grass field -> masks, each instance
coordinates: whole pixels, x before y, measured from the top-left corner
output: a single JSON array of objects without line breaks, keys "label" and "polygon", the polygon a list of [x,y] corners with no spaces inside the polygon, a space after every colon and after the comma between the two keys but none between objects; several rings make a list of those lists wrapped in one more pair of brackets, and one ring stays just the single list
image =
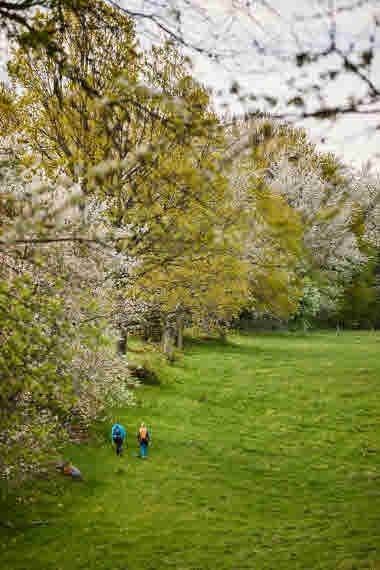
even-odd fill
[{"label": "grass field", "polygon": [[[332,333],[290,334],[261,334],[253,336],[231,336],[226,346],[216,341],[187,341],[185,356],[170,367],[157,355],[147,356],[158,369],[162,386],[142,387],[137,392],[141,407],[115,412],[115,418],[126,424],[130,445],[126,456],[117,459],[105,438],[86,446],[72,444],[65,452],[82,471],[86,480],[78,484],[54,474],[51,480],[34,482],[32,496],[26,488],[16,504],[12,494],[2,506],[0,534],[0,570],[34,570],[123,569],[230,570],[361,569],[380,570],[380,333],[347,332],[338,336]],[[145,420],[151,429],[153,442],[146,462],[135,457],[137,425]],[[129,360],[143,361],[145,354],[130,354]]]}]

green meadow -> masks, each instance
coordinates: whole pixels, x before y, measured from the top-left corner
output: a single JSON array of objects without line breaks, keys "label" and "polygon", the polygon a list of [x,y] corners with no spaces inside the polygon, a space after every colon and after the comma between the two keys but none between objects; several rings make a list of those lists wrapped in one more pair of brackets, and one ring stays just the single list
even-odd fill
[{"label": "green meadow", "polygon": [[[110,425],[99,425],[90,444],[72,444],[64,451],[82,471],[85,481],[76,483],[52,471],[49,480],[37,479],[2,500],[0,535],[0,570],[77,570],[81,569],[134,570],[234,570],[359,569],[380,570],[380,334],[372,332],[317,332],[305,335],[295,333],[231,335],[225,345],[216,340],[187,339],[184,355],[170,366],[157,352],[129,353],[128,360],[138,362],[148,361],[158,373],[161,385],[136,388],[139,407],[113,411],[114,417],[126,426],[130,446],[121,459],[114,454],[109,439]],[[141,420],[146,422],[153,437],[147,461],[137,458],[136,432]],[[136,338],[131,348],[144,346]]]}]

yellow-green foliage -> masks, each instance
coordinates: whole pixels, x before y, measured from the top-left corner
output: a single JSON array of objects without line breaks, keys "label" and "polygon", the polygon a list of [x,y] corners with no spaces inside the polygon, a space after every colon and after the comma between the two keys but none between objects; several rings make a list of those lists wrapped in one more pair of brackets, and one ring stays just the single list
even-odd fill
[{"label": "yellow-green foliage", "polygon": [[[20,94],[14,110],[18,120],[19,140],[26,145],[25,161],[29,164],[37,161],[50,178],[64,172],[76,180],[81,179],[84,189],[89,182],[86,177],[89,167],[103,160],[122,157],[128,148],[128,137],[125,129],[121,132],[116,128],[127,115],[127,111],[119,107],[105,106],[107,99],[121,94],[119,79],[122,72],[126,73],[131,84],[136,84],[139,58],[136,53],[134,26],[131,20],[121,16],[118,11],[94,0],[93,5],[102,7],[104,20],[100,23],[90,11],[80,17],[69,10],[64,13],[64,26],[56,32],[56,37],[63,49],[68,63],[61,67],[44,46],[37,51],[25,50],[23,46],[16,46],[9,61],[8,72]],[[34,20],[42,25],[47,19],[47,14],[37,13]]]},{"label": "yellow-green foliage", "polygon": [[287,204],[285,197],[273,191],[267,179],[267,170],[274,160],[278,160],[284,150],[296,145],[303,145],[309,149],[303,132],[285,128],[267,120],[259,120],[234,126],[232,130],[232,138],[241,139],[248,134],[246,148],[237,156],[232,164],[230,178],[232,188],[241,211],[240,227],[245,259],[249,265],[250,304],[258,309],[270,311],[282,316],[286,316],[295,309],[297,296],[297,277],[295,269],[298,260],[302,254],[303,248],[302,240],[304,228],[299,214]]},{"label": "yellow-green foliage", "polygon": [[[186,59],[170,44],[153,48],[149,54],[137,54],[132,22],[108,7],[103,30],[96,26],[90,15],[81,20],[69,12],[65,13],[66,27],[61,39],[73,69],[72,75],[61,74],[55,60],[42,48],[38,55],[27,52],[20,47],[13,53],[9,69],[14,82],[21,90],[17,111],[22,120],[20,139],[26,141],[25,164],[37,163],[51,179],[63,171],[79,182],[85,195],[94,193],[107,203],[107,222],[120,229],[116,248],[138,260],[137,272],[139,292],[150,297],[160,290],[160,302],[169,309],[180,302],[186,306],[216,305],[220,310],[224,296],[230,312],[236,312],[247,289],[246,269],[232,250],[237,248],[232,227],[238,220],[230,200],[228,184],[221,165],[221,151],[225,143],[215,114],[209,106],[209,94],[191,77]],[[116,19],[119,27],[116,37],[111,37],[107,26]],[[43,21],[45,16],[37,13],[36,19]]]}]

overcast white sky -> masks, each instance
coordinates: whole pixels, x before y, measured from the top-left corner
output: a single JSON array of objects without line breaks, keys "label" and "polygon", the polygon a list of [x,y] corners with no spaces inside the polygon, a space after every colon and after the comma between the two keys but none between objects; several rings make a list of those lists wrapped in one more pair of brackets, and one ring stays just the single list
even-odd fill
[{"label": "overcast white sky", "polygon": [[[303,77],[304,68],[297,69],[290,60],[290,56],[298,51],[323,49],[329,45],[329,32],[334,20],[336,24],[337,46],[345,51],[351,43],[358,52],[368,48],[370,35],[375,34],[375,57],[371,79],[380,88],[380,27],[375,28],[375,19],[380,20],[380,0],[114,0],[120,6],[146,14],[153,14],[161,23],[180,34],[188,44],[196,48],[187,50],[193,61],[195,75],[206,85],[214,89],[216,108],[234,113],[257,109],[257,103],[249,100],[249,94],[268,94],[277,98],[279,102],[269,110],[276,114],[295,110],[285,106],[284,102],[296,93],[286,82],[295,77],[298,85],[320,82],[318,75],[321,64],[308,68],[308,74]],[[305,127],[311,139],[317,142],[320,149],[334,152],[348,164],[357,167],[371,158],[374,169],[380,170],[380,130],[375,128],[380,121],[380,114],[370,116],[354,115],[345,117],[331,124],[313,120],[297,124]],[[345,73],[328,83],[322,91],[331,105],[347,102],[350,95],[359,95],[364,85],[351,74]],[[143,43],[162,40],[165,35],[149,19],[139,18],[137,22],[138,35],[144,38]],[[238,81],[241,88],[239,95],[246,97],[243,102],[230,95],[229,90],[233,81]],[[322,65],[331,70],[339,66],[338,57],[332,56],[324,60]],[[307,100],[310,111],[317,103],[311,95]],[[199,54],[198,47],[206,53],[217,54],[217,58]],[[265,48],[265,54],[257,50],[257,43]],[[0,77],[5,74],[0,70]]]},{"label": "overcast white sky", "polygon": [[[257,103],[241,102],[229,95],[229,88],[233,81],[238,81],[241,87],[240,95],[248,95],[252,93],[266,93],[278,98],[278,103],[271,110],[274,114],[286,111],[284,103],[293,93],[286,81],[293,77],[297,78],[297,85],[321,82],[317,74],[325,65],[327,69],[339,68],[339,57],[333,56],[310,68],[307,76],[302,77],[303,67],[300,71],[290,61],[290,55],[303,50],[319,50],[329,46],[329,33],[334,21],[336,26],[336,38],[338,47],[346,51],[351,43],[359,53],[369,46],[369,38],[376,33],[375,18],[380,18],[380,0],[160,0],[119,0],[122,5],[159,16],[162,22],[173,30],[177,30],[189,44],[218,55],[217,60],[191,51],[195,75],[205,84],[220,94],[214,98],[217,106],[235,113],[257,108]],[[310,120],[303,123],[311,138],[317,142],[321,149],[336,152],[346,163],[357,167],[371,158],[375,169],[380,171],[380,144],[376,116],[349,115],[332,124]],[[323,92],[329,105],[346,103],[351,95],[359,95],[365,86],[351,74],[345,73],[326,85]],[[380,33],[375,42],[377,49],[371,78],[380,88]],[[155,39],[161,35],[148,19],[138,25],[146,36]],[[255,47],[255,42],[265,46],[266,51],[261,56]],[[313,109],[317,103],[312,96],[308,98],[309,111]],[[176,16],[177,8],[180,12],[179,22]]]}]

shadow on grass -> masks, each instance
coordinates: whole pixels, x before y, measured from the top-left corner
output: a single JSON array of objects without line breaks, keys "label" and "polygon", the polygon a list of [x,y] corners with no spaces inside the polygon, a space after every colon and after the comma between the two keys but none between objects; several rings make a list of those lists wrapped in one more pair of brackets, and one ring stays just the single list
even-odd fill
[{"label": "shadow on grass", "polygon": [[[274,358],[286,355],[286,357],[299,356],[299,343],[312,342],[313,338],[319,332],[307,333],[300,331],[284,331],[260,331],[241,333],[237,335],[245,341],[241,342],[234,341],[236,335],[232,334],[224,341],[218,337],[196,338],[184,335],[184,345],[185,355],[212,353],[224,355],[235,355],[239,354],[250,356],[268,356],[268,358]],[[268,341],[279,340],[278,345],[272,345],[268,346],[255,344],[255,340],[259,341],[268,339]],[[181,357],[178,357],[169,365],[175,368],[181,368]],[[143,382],[141,383],[153,385],[157,382]],[[161,376],[159,373],[157,377],[158,380],[157,385],[159,385]],[[157,370],[155,362],[150,368]],[[246,344],[245,340],[253,342],[250,345]],[[284,340],[288,342],[286,346],[282,345]],[[144,352],[149,352],[146,348]]]},{"label": "shadow on grass", "polygon": [[[266,347],[254,345],[253,343],[251,346],[235,342],[231,336],[231,340],[223,341],[216,338],[215,339],[205,340],[190,338],[185,338],[184,346],[191,354],[213,352],[225,355],[237,355],[238,353],[251,356],[253,355],[262,356],[267,354],[274,358],[278,355],[284,354],[288,355],[292,353],[292,350],[288,347],[279,346],[274,348],[272,344],[268,350]],[[262,335],[283,340],[285,336],[275,333],[271,333]],[[294,340],[304,341],[306,337],[294,337]],[[255,335],[250,334],[245,337],[255,340]],[[294,353],[298,352],[297,344],[295,342],[294,349]],[[289,336],[289,340],[293,340],[293,336]],[[262,338],[261,335],[256,338]]]},{"label": "shadow on grass", "polygon": [[266,360],[291,360],[295,359],[312,360],[326,354],[326,346],[319,342],[326,337],[332,345],[332,339],[336,340],[336,354],[346,350],[343,336],[336,337],[317,330],[312,332],[294,331],[256,331],[238,335],[240,342],[235,340],[236,337],[232,334],[224,341],[218,338],[204,340],[197,338],[185,337],[185,352],[192,354],[202,354],[210,353],[234,356],[238,355],[262,358]]},{"label": "shadow on grass", "polygon": [[192,353],[197,352],[207,352],[211,349],[216,352],[226,353],[230,352],[235,354],[238,352],[242,352],[250,354],[255,353],[260,353],[264,352],[262,348],[256,347],[250,347],[235,343],[229,340],[225,341],[216,338],[214,339],[208,339],[206,340],[190,338],[185,338],[184,343],[185,348],[190,350]]}]

